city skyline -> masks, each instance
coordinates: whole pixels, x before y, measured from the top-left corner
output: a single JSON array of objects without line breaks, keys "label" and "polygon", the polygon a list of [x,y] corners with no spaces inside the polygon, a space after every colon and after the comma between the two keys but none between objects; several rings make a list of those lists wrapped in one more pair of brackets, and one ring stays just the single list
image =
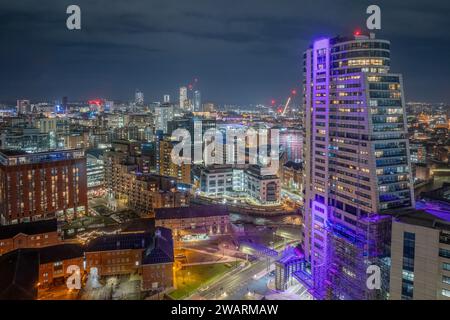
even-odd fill
[{"label": "city skyline", "polygon": [[349,0],[304,2],[285,0],[270,3],[253,0],[242,0],[237,8],[217,0],[182,2],[171,0],[131,1],[80,0],[77,4],[44,0],[41,7],[26,1],[4,5],[0,38],[6,44],[0,55],[4,75],[0,81],[0,300],[143,300],[171,306],[170,315],[213,315],[213,308],[199,305],[212,299],[216,308],[231,308],[229,315],[266,314],[287,307],[278,301],[289,300],[294,308],[303,300],[450,300],[450,94],[446,89],[450,68],[446,62],[449,43],[444,15],[450,5],[438,0],[433,8],[415,0],[406,8],[392,1],[373,4],[365,0],[355,6]]},{"label": "city skyline", "polygon": [[[301,54],[311,38],[349,34],[359,29],[365,32],[366,8],[369,2],[364,1],[356,5],[337,4],[327,1],[312,4],[287,1],[280,3],[263,3],[245,0],[239,12],[228,8],[221,2],[212,4],[205,1],[195,5],[155,1],[151,2],[133,1],[133,5],[125,6],[118,4],[104,8],[99,0],[95,4],[79,0],[82,17],[81,30],[69,31],[65,26],[67,2],[43,1],[39,8],[27,4],[20,5],[13,3],[5,4],[2,12],[4,26],[0,31],[0,41],[9,45],[0,55],[0,67],[8,77],[0,79],[2,90],[0,101],[13,101],[18,97],[34,100],[54,100],[66,95],[73,101],[104,97],[109,99],[127,101],[132,100],[133,91],[139,87],[151,101],[161,100],[164,93],[176,98],[180,86],[186,86],[197,77],[203,101],[212,101],[221,104],[268,104],[273,99],[282,104],[292,89],[301,87]],[[450,72],[448,64],[439,64],[434,61],[443,61],[450,48],[447,34],[448,24],[445,14],[448,4],[437,0],[433,9],[417,0],[407,10],[395,3],[381,1],[382,17],[382,31],[376,32],[377,38],[390,38],[394,50],[394,58],[398,61],[394,71],[405,74],[406,101],[448,102],[450,97],[446,87]],[[317,15],[317,8],[327,6],[333,15]]]}]

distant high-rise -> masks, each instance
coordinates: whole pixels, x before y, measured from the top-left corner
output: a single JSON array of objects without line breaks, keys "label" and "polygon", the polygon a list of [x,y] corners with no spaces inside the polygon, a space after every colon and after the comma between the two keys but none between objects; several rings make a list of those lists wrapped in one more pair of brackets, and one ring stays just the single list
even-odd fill
[{"label": "distant high-rise", "polygon": [[180,182],[188,184],[192,183],[191,182],[191,163],[186,163],[178,165],[172,161],[171,153],[175,145],[179,142],[174,140],[169,136],[164,136],[157,139],[157,145],[158,151],[156,167],[158,173],[164,176],[168,176],[176,178]]},{"label": "distant high-rise", "polygon": [[187,87],[180,87],[179,104],[180,108],[184,110],[189,109],[188,92],[188,91]]},{"label": "distant high-rise", "polygon": [[17,100],[17,113],[20,114],[26,114],[31,112],[31,107],[30,100]]},{"label": "distant high-rise", "polygon": [[196,90],[194,93],[194,111],[197,112],[201,112],[202,110],[201,98],[201,94],[199,90]]},{"label": "distant high-rise", "polygon": [[169,133],[168,130],[168,122],[173,120],[173,115],[174,113],[173,108],[171,105],[167,104],[168,105],[163,105],[156,107],[155,108],[155,130],[163,132],[164,134]]},{"label": "distant high-rise", "polygon": [[[389,267],[390,210],[414,206],[413,190],[402,79],[402,75],[390,73],[390,41],[376,39],[372,36],[357,35],[347,38],[318,39],[304,54],[304,95],[306,135],[305,144],[305,184],[304,247],[306,262],[302,275],[311,292],[319,299],[385,299],[389,272],[385,272]],[[367,269],[371,264],[382,268],[382,290],[370,290],[366,285]]]},{"label": "distant high-rise", "polygon": [[164,103],[170,103],[170,95],[164,95],[163,98]]},{"label": "distant high-rise", "polygon": [[66,96],[65,95],[62,99],[61,106],[62,110],[66,113],[68,112],[68,97]]},{"label": "distant high-rise", "polygon": [[143,92],[139,91],[141,90],[136,90],[135,95],[135,101],[136,105],[138,105],[142,106],[144,103],[144,96]]}]

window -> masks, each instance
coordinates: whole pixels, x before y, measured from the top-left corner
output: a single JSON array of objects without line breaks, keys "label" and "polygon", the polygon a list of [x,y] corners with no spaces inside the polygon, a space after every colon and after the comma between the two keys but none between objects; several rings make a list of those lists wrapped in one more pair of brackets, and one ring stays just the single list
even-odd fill
[{"label": "window", "polygon": [[449,259],[450,259],[450,250],[440,248],[439,251],[439,256],[442,257]]},{"label": "window", "polygon": [[403,259],[402,282],[402,300],[410,300],[413,298],[414,284],[414,269],[415,247],[415,233],[404,232],[403,247]]},{"label": "window", "polygon": [[442,295],[446,297],[449,297],[450,299],[450,290],[444,289],[442,291]]},{"label": "window", "polygon": [[414,288],[412,284],[407,283],[403,282],[402,285],[402,300],[411,300],[413,297],[413,290]]},{"label": "window", "polygon": [[450,263],[443,263],[442,268],[443,270],[450,271]]},{"label": "window", "polygon": [[446,284],[450,285],[450,277],[449,276],[445,276],[444,274],[442,282]]}]

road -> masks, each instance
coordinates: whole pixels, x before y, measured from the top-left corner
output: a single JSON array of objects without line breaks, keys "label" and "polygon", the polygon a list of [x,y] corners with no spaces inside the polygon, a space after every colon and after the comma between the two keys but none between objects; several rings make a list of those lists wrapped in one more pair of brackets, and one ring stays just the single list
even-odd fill
[{"label": "road", "polygon": [[268,265],[266,258],[261,258],[261,260],[254,262],[251,266],[236,272],[236,273],[228,275],[213,284],[206,290],[202,292],[199,292],[198,296],[202,299],[207,299],[207,300],[223,298],[227,298],[224,293],[231,298],[235,298],[234,294],[238,291],[241,291],[255,282],[264,281],[263,279],[254,279],[255,275],[264,270],[267,269]]}]

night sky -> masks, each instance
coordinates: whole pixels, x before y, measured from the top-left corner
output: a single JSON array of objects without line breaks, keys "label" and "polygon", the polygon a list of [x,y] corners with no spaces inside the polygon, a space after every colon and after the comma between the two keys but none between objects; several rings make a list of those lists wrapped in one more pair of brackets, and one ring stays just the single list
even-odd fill
[{"label": "night sky", "polygon": [[[71,101],[98,97],[123,100],[133,100],[135,88],[144,91],[146,101],[161,101],[163,94],[171,94],[173,100],[178,100],[178,87],[187,84],[197,77],[204,101],[238,104],[267,103],[273,98],[284,101],[291,89],[300,86],[302,53],[311,41],[319,36],[330,36],[350,34],[358,28],[365,30],[367,5],[378,4],[382,11],[382,29],[376,37],[391,40],[392,60],[391,71],[404,73],[406,99],[435,102],[450,102],[450,1],[390,0],[386,1],[344,0],[237,0],[7,0],[0,0],[0,101],[13,101],[18,98],[53,101],[67,95]],[[82,13],[82,31],[69,31],[66,27],[66,7],[72,4],[80,5]]]}]

